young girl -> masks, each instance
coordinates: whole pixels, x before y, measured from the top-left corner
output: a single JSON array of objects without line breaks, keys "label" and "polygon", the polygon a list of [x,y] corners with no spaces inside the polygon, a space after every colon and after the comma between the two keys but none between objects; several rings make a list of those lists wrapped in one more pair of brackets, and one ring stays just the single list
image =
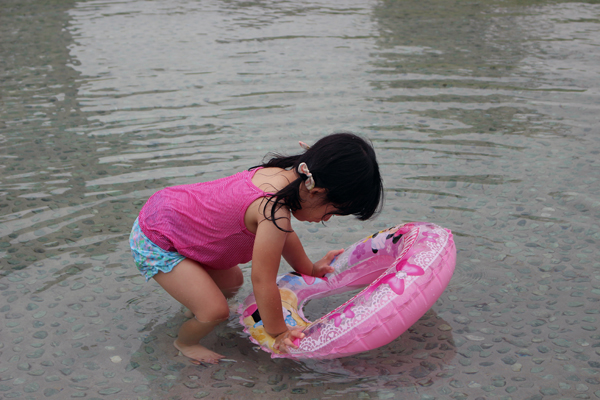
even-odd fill
[{"label": "young girl", "polygon": [[314,263],[309,260],[291,224],[291,215],[300,221],[317,222],[327,221],[334,215],[356,215],[361,221],[370,218],[381,206],[383,190],[379,169],[372,145],[352,133],[339,133],[322,138],[311,147],[301,144],[307,151],[295,156],[274,155],[268,162],[228,177],[208,182],[169,187],[154,194],[143,207],[132,229],[130,244],[137,267],[147,279],[153,278],[172,296],[191,311],[194,316],[182,325],[174,345],[182,354],[197,362],[217,363],[223,356],[198,344],[217,324],[228,319],[229,311],[227,299],[233,296],[243,283],[243,276],[238,264],[252,260],[251,279],[259,311],[266,331],[275,338],[275,348],[285,352],[295,339],[304,337],[300,330],[289,330],[284,321],[280,296],[276,282],[281,256],[299,273],[320,277],[334,270],[329,264],[342,250],[329,251],[322,259]]}]

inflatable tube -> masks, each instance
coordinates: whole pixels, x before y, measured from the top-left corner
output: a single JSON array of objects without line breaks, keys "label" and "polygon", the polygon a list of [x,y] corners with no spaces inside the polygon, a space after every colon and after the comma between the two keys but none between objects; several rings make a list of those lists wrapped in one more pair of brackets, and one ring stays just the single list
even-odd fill
[{"label": "inflatable tube", "polygon": [[[416,322],[435,302],[449,283],[455,267],[456,251],[450,231],[430,223],[415,222],[394,227],[374,234],[350,246],[331,263],[336,271],[321,278],[291,273],[279,276],[277,282],[281,295],[285,322],[291,327],[304,327],[305,338],[296,341],[298,349],[290,349],[290,353],[280,353],[272,348],[274,339],[264,331],[253,293],[240,306],[240,321],[244,327],[244,331],[250,334],[250,339],[273,357],[326,359],[344,357],[377,348],[394,340]],[[307,321],[301,308],[309,300],[366,287],[340,306],[313,322]]]}]

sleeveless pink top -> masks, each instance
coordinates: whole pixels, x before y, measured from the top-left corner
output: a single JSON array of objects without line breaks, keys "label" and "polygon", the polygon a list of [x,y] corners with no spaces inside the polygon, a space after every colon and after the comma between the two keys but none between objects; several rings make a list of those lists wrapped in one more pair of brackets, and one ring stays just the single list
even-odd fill
[{"label": "sleeveless pink top", "polygon": [[175,251],[186,257],[196,261],[209,269],[226,269],[251,261],[255,235],[247,230],[244,221],[245,212],[250,204],[258,198],[271,195],[256,187],[251,180],[258,168],[251,171],[243,171],[231,176],[212,181],[193,184],[168,187],[157,192],[151,196],[141,210],[138,219],[141,230],[154,244],[167,251]]}]

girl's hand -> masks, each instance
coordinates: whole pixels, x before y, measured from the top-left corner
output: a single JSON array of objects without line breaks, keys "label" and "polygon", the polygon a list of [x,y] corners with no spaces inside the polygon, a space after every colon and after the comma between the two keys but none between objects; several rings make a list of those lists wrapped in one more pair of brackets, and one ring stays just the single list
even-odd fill
[{"label": "girl's hand", "polygon": [[289,347],[296,348],[299,347],[293,343],[297,339],[303,339],[305,336],[300,328],[295,329],[286,331],[276,337],[273,346],[274,349],[279,351],[283,353],[287,353]]},{"label": "girl's hand", "polygon": [[334,268],[330,265],[334,258],[340,254],[344,252],[344,248],[339,250],[332,250],[327,253],[322,259],[313,264],[313,268],[311,276],[318,277],[323,277],[325,274],[334,272]]}]

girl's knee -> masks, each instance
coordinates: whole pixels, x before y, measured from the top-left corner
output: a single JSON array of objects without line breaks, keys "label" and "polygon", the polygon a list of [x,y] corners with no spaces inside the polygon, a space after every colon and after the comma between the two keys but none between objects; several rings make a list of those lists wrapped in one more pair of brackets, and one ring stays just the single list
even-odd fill
[{"label": "girl's knee", "polygon": [[207,271],[211,277],[217,285],[226,298],[230,298],[234,296],[243,285],[244,280],[243,273],[238,265],[234,267],[226,270],[209,270]]},{"label": "girl's knee", "polygon": [[191,310],[197,320],[201,322],[214,322],[227,320],[229,318],[230,310],[227,302],[223,298],[223,301],[216,301],[209,306],[205,305],[193,310]]},{"label": "girl's knee", "polygon": [[230,282],[228,286],[221,289],[226,298],[231,298],[236,295],[239,290],[243,285],[244,281],[243,273],[239,267],[233,267],[238,271],[232,271]]},{"label": "girl's knee", "polygon": [[226,303],[222,306],[218,308],[220,309],[215,310],[214,315],[214,320],[218,321],[222,321],[228,319],[230,314],[230,310],[228,304]]},{"label": "girl's knee", "polygon": [[232,268],[232,272],[231,277],[233,286],[231,287],[235,287],[237,289],[239,289],[243,284],[244,280],[243,273],[238,265],[237,267]]}]

